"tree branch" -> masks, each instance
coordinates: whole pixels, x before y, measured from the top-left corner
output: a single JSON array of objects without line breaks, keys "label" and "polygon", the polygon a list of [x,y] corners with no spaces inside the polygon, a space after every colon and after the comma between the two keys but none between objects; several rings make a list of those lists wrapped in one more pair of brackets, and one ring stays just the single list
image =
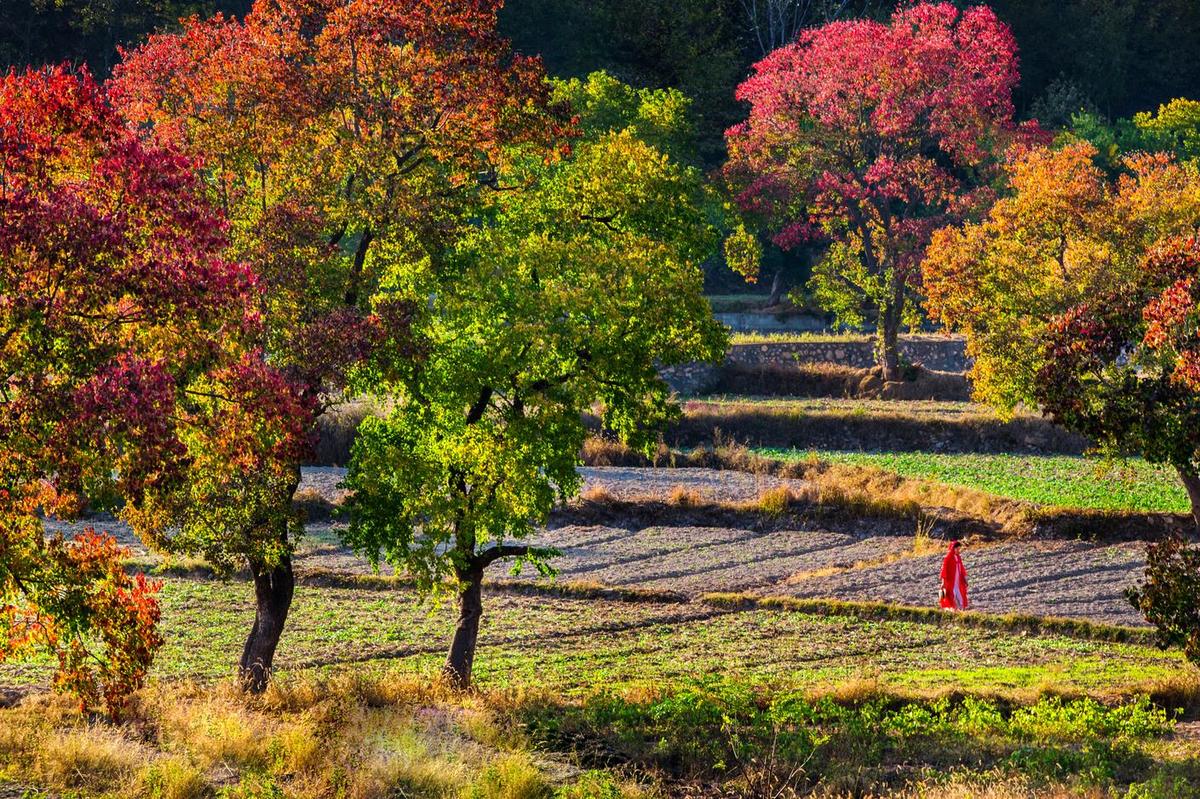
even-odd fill
[{"label": "tree branch", "polygon": [[484,568],[501,559],[526,557],[529,553],[528,545],[505,544],[492,547],[476,554],[474,561],[477,566]]},{"label": "tree branch", "polygon": [[474,404],[470,408],[466,420],[467,425],[471,425],[475,424],[481,420],[489,405],[493,394],[493,388],[490,386],[484,386]]}]

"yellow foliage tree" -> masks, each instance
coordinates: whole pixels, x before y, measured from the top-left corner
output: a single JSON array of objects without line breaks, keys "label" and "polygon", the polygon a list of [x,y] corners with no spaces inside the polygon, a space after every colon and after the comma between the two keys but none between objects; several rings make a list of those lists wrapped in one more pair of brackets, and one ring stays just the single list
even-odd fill
[{"label": "yellow foliage tree", "polygon": [[1124,159],[1125,173],[1113,181],[1096,164],[1097,149],[1089,142],[1073,142],[1057,149],[1038,147],[1016,153],[1005,167],[1011,194],[997,202],[983,221],[944,229],[934,234],[923,268],[928,312],[950,330],[966,334],[968,354],[975,360],[971,376],[977,398],[1007,413],[1020,404],[1033,405],[1044,334],[1053,318],[1090,297],[1115,290],[1132,281],[1149,246],[1164,237],[1194,230],[1200,220],[1200,166],[1177,162],[1165,154],[1140,154]]}]

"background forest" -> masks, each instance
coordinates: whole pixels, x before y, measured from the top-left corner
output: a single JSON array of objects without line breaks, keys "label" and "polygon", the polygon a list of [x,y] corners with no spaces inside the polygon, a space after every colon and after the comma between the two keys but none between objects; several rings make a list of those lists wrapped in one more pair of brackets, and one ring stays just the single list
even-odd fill
[{"label": "background forest", "polygon": [[[509,0],[501,15],[501,30],[521,53],[540,54],[550,75],[578,78],[602,69],[628,83],[655,88],[676,87],[695,100],[700,156],[707,166],[722,160],[722,131],[743,115],[734,100],[734,89],[757,60],[802,29],[840,18],[890,16],[897,2],[883,0]],[[1196,42],[1200,41],[1200,5],[1190,0],[998,0],[990,5],[1017,36],[1021,62],[1021,82],[1015,98],[1019,117],[1037,117],[1047,128],[1067,123],[1071,114],[1086,107],[1110,118],[1126,117],[1188,94],[1200,81],[1200,60],[1196,56]],[[116,62],[118,46],[133,47],[153,30],[174,25],[179,16],[246,13],[249,0],[3,0],[0,4],[0,67],[81,61],[103,78]]]}]

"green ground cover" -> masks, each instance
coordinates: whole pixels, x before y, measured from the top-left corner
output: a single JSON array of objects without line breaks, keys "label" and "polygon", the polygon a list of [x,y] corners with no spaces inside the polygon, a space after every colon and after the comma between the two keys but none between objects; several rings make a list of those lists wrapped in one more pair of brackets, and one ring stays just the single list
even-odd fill
[{"label": "green ground cover", "polygon": [[727,313],[750,312],[758,311],[764,307],[768,298],[768,294],[760,294],[743,293],[739,294],[706,295],[714,313]]},{"label": "green ground cover", "polygon": [[[782,331],[780,332],[734,332],[731,337],[731,344],[800,343],[858,343],[872,341],[874,337],[870,334],[851,332],[830,332]],[[947,338],[944,334],[936,333],[901,334],[901,340],[942,340]]]},{"label": "green ground cover", "polygon": [[790,331],[782,332],[736,332],[731,335],[731,345],[756,344],[787,343],[858,343],[871,341],[872,337],[866,334],[852,333],[845,333]]},{"label": "green ground cover", "polygon": [[[181,796],[232,799],[332,796],[545,799],[654,799],[676,796],[844,796],[871,785],[875,796],[984,796],[996,799],[1061,796],[1064,788],[1094,797],[1157,799],[1185,797],[1200,774],[1194,746],[1173,736],[1175,710],[1196,699],[1197,672],[1177,654],[1146,646],[1004,630],[763,609],[728,610],[697,603],[635,603],[489,590],[475,672],[480,693],[456,698],[426,688],[437,672],[452,623],[453,608],[419,603],[407,588],[301,586],[277,661],[280,690],[264,703],[239,699],[227,678],[251,618],[248,584],[167,576],[162,593],[165,637],[148,697],[138,704],[138,736],[119,726],[89,725],[32,704],[0,710],[1,756],[12,754],[8,772],[0,762],[0,795],[6,781],[66,788],[78,799]],[[0,687],[46,684],[49,663],[0,665]]]},{"label": "green ground cover", "polygon": [[1136,458],[1114,464],[1087,457],[992,454],[945,454],[922,452],[851,452],[820,450],[786,450],[769,448],[757,450],[763,456],[787,460],[818,459],[834,462],[872,466],[908,477],[923,478],[984,491],[998,496],[1050,506],[1116,511],[1187,513],[1189,509],[1187,495],[1172,470]]},{"label": "green ground cover", "polygon": [[[475,675],[483,686],[537,685],[568,695],[603,687],[653,686],[657,689],[719,673],[747,684],[790,690],[815,690],[849,681],[870,680],[882,689],[926,696],[948,688],[984,695],[1027,695],[1052,686],[1056,691],[1106,697],[1131,696],[1153,685],[1185,678],[1192,672],[1179,655],[1142,645],[1098,642],[1051,635],[1007,635],[994,630],[942,627],[910,621],[874,621],[845,616],[759,610],[730,611],[698,604],[636,603],[496,591],[488,594]],[[395,669],[427,674],[440,664],[453,624],[453,608],[419,603],[410,590],[302,586],[298,591],[276,665],[285,673],[346,668]],[[165,644],[156,661],[155,674],[161,678],[219,678],[229,674],[253,617],[247,583],[173,577],[165,579],[162,597]],[[46,684],[49,663],[0,664],[0,685]]]}]

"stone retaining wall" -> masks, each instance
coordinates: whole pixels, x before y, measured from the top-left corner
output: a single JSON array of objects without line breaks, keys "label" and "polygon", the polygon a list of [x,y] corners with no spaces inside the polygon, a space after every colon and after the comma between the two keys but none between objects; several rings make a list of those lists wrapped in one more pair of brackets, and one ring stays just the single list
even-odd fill
[{"label": "stone retaining wall", "polygon": [[[730,362],[746,365],[792,365],[798,362],[808,363],[827,362],[855,368],[869,368],[875,365],[874,342],[858,340],[838,341],[772,342],[757,344],[734,344],[728,358]],[[900,350],[903,357],[928,369],[950,372],[965,372],[969,367],[964,340],[956,337],[923,336],[900,339]]]},{"label": "stone retaining wall", "polygon": [[[874,344],[871,340],[846,340],[746,343],[732,345],[726,363],[754,366],[790,366],[799,362],[808,363],[829,362],[854,368],[868,368],[875,365]],[[957,337],[922,336],[901,338],[900,347],[902,356],[931,370],[962,373],[968,370],[970,363],[965,351],[965,340]],[[720,376],[720,367],[697,363],[662,370],[663,376],[674,391],[682,395],[691,396],[707,393],[716,384]]]}]

